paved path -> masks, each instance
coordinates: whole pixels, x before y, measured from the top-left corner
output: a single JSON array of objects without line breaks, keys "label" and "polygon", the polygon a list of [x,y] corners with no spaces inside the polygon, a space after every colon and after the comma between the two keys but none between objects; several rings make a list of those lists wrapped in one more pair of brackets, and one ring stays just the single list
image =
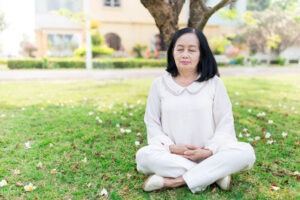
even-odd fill
[{"label": "paved path", "polygon": [[[63,80],[82,80],[86,79],[99,80],[133,79],[142,78],[153,78],[158,76],[164,73],[164,69],[160,68],[153,68],[149,69],[125,69],[103,70],[87,70],[83,69],[79,70],[73,70],[71,69],[67,70],[63,69],[57,70],[0,70],[0,81],[32,80],[40,81]],[[295,74],[299,74],[300,78],[300,67],[284,67],[280,68],[262,67],[221,67],[219,69],[222,77],[231,76],[251,76],[255,77],[258,76],[290,74],[291,75]]]}]

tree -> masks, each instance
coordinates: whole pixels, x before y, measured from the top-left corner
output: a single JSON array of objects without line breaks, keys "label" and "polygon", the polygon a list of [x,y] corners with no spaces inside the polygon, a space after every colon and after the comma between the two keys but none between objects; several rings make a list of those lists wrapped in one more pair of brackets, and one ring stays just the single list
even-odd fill
[{"label": "tree", "polygon": [[185,0],[141,0],[141,2],[148,10],[153,17],[155,21],[157,27],[162,37],[161,46],[162,49],[166,49],[166,45],[167,43],[168,45],[171,40],[172,35],[177,29],[178,31],[178,17],[182,9]]},{"label": "tree", "polygon": [[270,5],[270,0],[248,0],[247,3],[247,10],[249,10],[254,11],[252,10],[261,11],[267,9]]},{"label": "tree", "polygon": [[247,10],[256,11],[262,11],[267,9],[270,8],[278,7],[284,10],[285,10],[291,5],[295,5],[300,3],[299,0],[248,0],[247,3]]},{"label": "tree", "polygon": [[[144,6],[150,13],[154,19],[157,27],[162,37],[162,50],[166,49],[166,44],[169,44],[172,36],[175,31],[178,30],[178,17],[182,9],[185,0],[140,0]],[[210,17],[217,11],[223,7],[229,4],[229,3],[233,4],[238,0],[220,0],[215,6],[211,7],[206,5],[207,0],[189,0],[190,4],[189,6],[190,10],[188,24],[189,27],[194,27],[202,31]]]},{"label": "tree", "polygon": [[258,52],[267,53],[267,52],[272,53],[278,56],[281,52],[292,45],[300,43],[300,19],[298,15],[300,8],[295,7],[285,10],[278,7],[275,7],[264,10],[263,12],[258,11],[248,12],[245,19],[246,25],[243,29],[242,37],[246,40],[250,50],[250,52],[254,53]]},{"label": "tree", "polygon": [[300,1],[298,0],[272,0],[271,4],[270,5],[271,8],[280,8],[284,10],[287,10],[289,7],[294,6],[292,7],[297,6],[299,7],[299,5]]},{"label": "tree", "polygon": [[230,3],[234,4],[237,1],[235,0],[222,0],[214,6],[212,7],[208,7],[205,2],[207,2],[203,0],[191,0],[190,3],[190,10],[188,24],[189,27],[193,27],[199,29],[199,30],[203,30],[206,24],[209,19],[215,12],[224,7]]}]

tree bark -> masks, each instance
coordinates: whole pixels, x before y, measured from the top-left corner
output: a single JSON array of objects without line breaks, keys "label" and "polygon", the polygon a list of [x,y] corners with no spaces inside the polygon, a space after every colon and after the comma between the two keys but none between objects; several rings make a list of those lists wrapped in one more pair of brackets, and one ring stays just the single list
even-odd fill
[{"label": "tree bark", "polygon": [[205,2],[207,1],[203,0],[190,0],[190,12],[189,16],[188,25],[189,27],[193,27],[200,30],[203,30],[207,22],[212,15],[217,11],[228,4],[232,2],[235,3],[236,0],[222,0],[217,4],[213,7],[207,7]]},{"label": "tree bark", "polygon": [[178,29],[178,17],[182,9],[185,0],[141,0],[141,2],[148,10],[153,17],[158,28],[162,39],[162,43],[161,46],[162,50],[166,50],[167,47],[170,43],[171,39],[173,35]]},{"label": "tree bark", "polygon": [[[160,32],[162,40],[162,49],[165,50],[167,46],[170,42],[173,35],[178,29],[178,17],[182,9],[185,0],[140,0],[146,9],[147,8],[150,13],[153,17],[158,28]],[[212,15],[217,11],[228,4],[234,5],[238,0],[221,0],[213,7],[208,7],[206,4],[207,0],[190,0],[190,10],[188,23],[188,27],[192,27],[201,30],[203,30],[207,22]]]}]

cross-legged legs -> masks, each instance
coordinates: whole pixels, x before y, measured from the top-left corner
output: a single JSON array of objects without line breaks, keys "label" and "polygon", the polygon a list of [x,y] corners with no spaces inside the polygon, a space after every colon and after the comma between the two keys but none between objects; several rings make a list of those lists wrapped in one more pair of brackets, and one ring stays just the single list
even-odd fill
[{"label": "cross-legged legs", "polygon": [[223,145],[217,153],[199,163],[194,162],[175,154],[172,154],[161,146],[149,145],[140,149],[136,154],[137,170],[146,174],[155,174],[166,178],[164,180],[166,187],[176,187],[176,185],[180,186],[186,184],[192,192],[196,192],[204,190],[207,186],[224,177],[239,171],[251,168],[255,161],[255,156],[253,148],[249,144],[240,142],[234,142],[234,143]]}]

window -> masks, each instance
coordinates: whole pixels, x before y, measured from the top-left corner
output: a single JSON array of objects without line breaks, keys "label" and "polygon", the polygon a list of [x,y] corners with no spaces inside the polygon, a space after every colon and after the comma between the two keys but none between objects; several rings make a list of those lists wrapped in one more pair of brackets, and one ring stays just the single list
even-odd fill
[{"label": "window", "polygon": [[57,10],[64,9],[71,10],[69,11],[76,12],[81,12],[83,9],[83,5],[81,0],[35,0],[36,9],[36,13],[46,13]]},{"label": "window", "polygon": [[109,7],[120,7],[121,5],[120,4],[120,0],[104,0],[104,6]]},{"label": "window", "polygon": [[80,35],[76,34],[48,34],[47,40],[48,46],[47,51],[47,55],[51,57],[56,57],[73,56],[73,51],[80,46]]}]

